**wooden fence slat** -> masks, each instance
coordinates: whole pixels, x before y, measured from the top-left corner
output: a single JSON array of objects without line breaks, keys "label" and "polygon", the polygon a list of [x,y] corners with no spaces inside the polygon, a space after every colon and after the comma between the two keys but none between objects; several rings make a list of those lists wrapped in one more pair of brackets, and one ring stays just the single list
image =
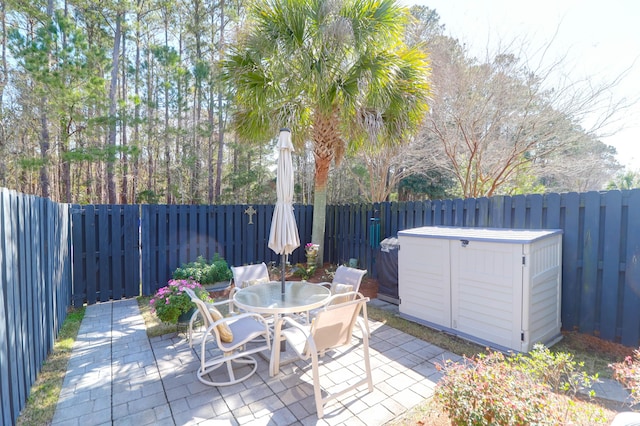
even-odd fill
[{"label": "wooden fence slat", "polygon": [[[32,308],[29,305],[31,298],[29,281],[27,279],[27,265],[26,261],[19,261],[17,266],[19,273],[16,281],[18,289],[19,301],[16,327],[19,334],[17,351],[19,358],[17,359],[20,370],[19,373],[20,380],[19,385],[19,391],[21,396],[27,394],[26,383],[31,374],[30,369],[31,363],[27,361],[29,360],[32,346],[29,341],[31,334],[27,312]],[[17,197],[17,206],[16,213],[18,226],[17,231],[18,253],[16,253],[18,258],[26,260],[27,252],[31,252],[31,247],[27,250],[27,247],[30,243],[27,230],[27,218],[29,206],[29,196]],[[20,399],[20,406],[23,406],[24,400]]]},{"label": "wooden fence slat", "polygon": [[125,231],[136,232],[133,230],[126,230],[125,226],[126,216],[125,209],[121,206],[112,206],[111,221],[111,292],[111,299],[118,300],[122,298],[126,281],[123,268],[124,242]]},{"label": "wooden fence slat", "polygon": [[582,332],[593,333],[596,329],[596,302],[597,294],[598,262],[599,247],[600,199],[599,193],[595,192],[584,193],[584,227],[582,231],[583,238],[582,245],[582,286],[580,310],[580,329]]},{"label": "wooden fence slat", "polygon": [[12,409],[13,389],[11,385],[15,372],[12,372],[10,338],[12,332],[10,310],[12,299],[10,295],[11,282],[13,278],[11,256],[12,258],[12,240],[10,195],[10,191],[2,190],[0,194],[0,236],[3,236],[0,240],[1,247],[0,258],[0,375],[0,402],[2,409],[0,419],[9,424],[13,423],[14,414]]},{"label": "wooden fence slat", "polygon": [[164,279],[167,275],[168,264],[170,261],[169,249],[170,241],[170,219],[169,217],[171,213],[169,206],[160,206],[157,211],[157,230],[158,234],[157,245],[155,248],[157,258],[156,269],[156,281],[153,283],[154,287],[154,291],[166,285],[167,281]]},{"label": "wooden fence slat", "polygon": [[[603,262],[602,277],[602,289],[599,295],[600,303],[599,309],[600,315],[600,336],[605,339],[611,341],[615,340],[618,302],[619,298],[620,278],[620,249],[619,239],[609,238],[604,238]],[[618,191],[611,191],[604,195],[605,204],[604,235],[620,235],[621,230],[622,210],[622,194]]]},{"label": "wooden fence slat", "polygon": [[96,212],[97,231],[98,259],[98,272],[97,276],[98,290],[98,294],[100,302],[107,302],[111,297],[111,286],[112,278],[110,273],[109,260],[111,252],[110,235],[109,229],[113,218],[110,213],[110,206],[104,205],[99,205]]},{"label": "wooden fence slat", "polygon": [[187,205],[188,206],[179,206],[177,210],[178,212],[178,218],[177,227],[178,231],[177,236],[177,243],[175,251],[177,257],[175,260],[175,265],[172,269],[180,267],[181,263],[180,259],[190,259],[189,250],[190,238],[189,234],[188,221],[191,206]]},{"label": "wooden fence slat", "polygon": [[526,197],[529,202],[529,222],[528,229],[543,229],[543,196],[539,194],[533,194]]},{"label": "wooden fence slat", "polygon": [[578,280],[578,271],[579,267],[578,260],[578,247],[580,236],[580,225],[579,221],[580,213],[580,198],[578,193],[568,193],[563,195],[564,205],[563,259],[562,292],[562,311],[561,311],[563,327],[570,330],[579,329],[580,325],[579,320],[579,307],[580,303],[581,287]]},{"label": "wooden fence slat", "polygon": [[516,229],[526,229],[526,219],[527,215],[526,208],[526,204],[527,198],[523,195],[517,195],[512,197],[513,207],[514,205],[512,219],[513,217],[512,227]]},{"label": "wooden fence slat", "polygon": [[215,214],[214,218],[215,220],[214,226],[215,232],[214,234],[217,242],[223,249],[219,251],[222,256],[228,261],[230,265],[238,265],[233,257],[233,253],[229,250],[226,239],[226,218],[224,212],[227,206],[216,206],[214,212],[211,212]]},{"label": "wooden fence slat", "polygon": [[167,238],[167,260],[165,272],[174,269],[180,265],[178,265],[179,253],[179,240],[180,236],[179,225],[179,210],[180,206],[176,205],[168,205]]},{"label": "wooden fence slat", "polygon": [[[10,213],[5,223],[5,227],[8,232],[9,245],[6,249],[11,256],[5,264],[7,271],[7,275],[12,280],[8,283],[7,300],[8,304],[7,317],[9,325],[8,336],[8,358],[10,369],[9,373],[10,381],[10,397],[11,411],[14,416],[18,414],[20,407],[20,391],[18,386],[19,376],[17,365],[19,365],[18,342],[19,334],[16,329],[16,324],[18,324],[18,316],[16,311],[19,306],[19,297],[17,293],[17,287],[11,284],[18,278],[18,256],[14,255],[18,252],[17,242],[18,238],[17,219],[15,213]],[[8,196],[7,205],[10,212],[17,212],[17,194],[12,191]]]},{"label": "wooden fence slat", "polygon": [[213,258],[215,251],[215,246],[208,247],[208,241],[207,219],[208,213],[208,206],[201,205],[196,208],[196,220],[194,220],[194,225],[197,233],[196,252],[209,260]]},{"label": "wooden fence slat", "polygon": [[38,242],[39,238],[35,231],[36,226],[39,219],[36,214],[38,202],[34,196],[24,197],[26,198],[23,230],[26,244],[25,248],[24,259],[25,266],[24,273],[25,306],[27,306],[27,311],[24,315],[24,320],[27,325],[27,333],[24,344],[26,352],[28,356],[28,373],[27,382],[32,384],[35,380],[41,363],[39,348],[41,344],[38,338],[40,334],[37,307],[42,305],[38,304],[37,286],[33,285],[37,276],[37,270],[36,272],[38,253]]},{"label": "wooden fence slat", "polygon": [[97,289],[96,284],[98,280],[97,275],[97,270],[96,266],[97,262],[97,247],[96,236],[98,235],[97,228],[95,224],[95,210],[94,206],[88,205],[84,207],[85,213],[85,225],[86,233],[82,236],[85,238],[86,256],[86,300],[88,304],[95,304],[97,300]]},{"label": "wooden fence slat", "polygon": [[490,227],[489,208],[490,206],[489,199],[485,197],[481,197],[483,198],[478,199],[477,210],[478,208],[478,223],[477,221],[479,227]]},{"label": "wooden fence slat", "polygon": [[545,198],[546,202],[546,219],[543,223],[543,228],[548,229],[557,229],[561,228],[560,218],[561,216],[561,198],[560,194],[546,194]]},{"label": "wooden fence slat", "polygon": [[141,259],[139,247],[140,243],[139,241],[141,233],[141,211],[138,205],[125,205],[123,210],[125,215],[123,226],[123,249],[122,256],[123,278],[124,281],[123,286],[124,292],[123,296],[127,298],[136,296],[140,294],[140,263]]},{"label": "wooden fence slat", "polygon": [[[627,217],[630,222],[626,230],[627,241],[626,242],[626,249],[624,289],[624,296],[622,304],[622,313],[623,323],[621,339],[622,344],[633,347],[638,347],[640,340],[640,331],[639,329],[640,319],[640,227],[636,222],[640,216],[640,189],[633,189],[629,194],[627,212]],[[635,221],[631,225],[631,220]]]}]

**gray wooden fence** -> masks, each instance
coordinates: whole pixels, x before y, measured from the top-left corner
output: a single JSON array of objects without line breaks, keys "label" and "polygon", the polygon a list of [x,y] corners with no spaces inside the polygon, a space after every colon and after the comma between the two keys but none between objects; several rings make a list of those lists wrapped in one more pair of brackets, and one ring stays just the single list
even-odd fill
[{"label": "gray wooden fence", "polygon": [[[631,346],[640,344],[640,189],[623,191],[507,196],[487,198],[328,206],[324,253],[325,261],[342,264],[352,259],[375,276],[379,242],[383,238],[396,235],[399,230],[428,225],[530,229],[563,229],[563,275],[562,316],[563,328],[596,335]],[[93,217],[84,219],[83,230],[75,231],[79,219],[74,216],[74,245],[77,258],[83,259],[83,265],[74,262],[74,300],[90,302],[140,294],[149,295],[167,282],[175,268],[201,255],[209,259],[217,252],[232,265],[278,260],[278,256],[266,247],[273,206],[259,205],[189,206],[145,205],[140,207],[130,206],[86,206],[80,211]],[[295,210],[302,245],[291,256],[291,263],[304,262],[304,244],[311,241],[312,206],[296,205]],[[141,275],[137,275],[135,264],[141,261]],[[135,237],[139,234],[141,243],[139,255]],[[114,285],[123,287],[119,289],[107,287]],[[84,246],[76,241],[82,237]]]},{"label": "gray wooden fence", "polygon": [[72,207],[73,250],[74,254],[73,265],[73,305],[81,307],[83,303],[92,304],[117,299],[140,296],[140,205],[88,205],[80,207],[76,205]]},{"label": "gray wooden fence", "polygon": [[45,360],[50,353],[69,306],[72,288],[71,271],[71,247],[69,205],[55,204],[49,200],[17,193],[0,187],[0,425],[13,425],[25,404],[31,388]]},{"label": "gray wooden fence", "polygon": [[428,225],[530,229],[563,229],[562,328],[596,335],[606,340],[618,342],[634,347],[640,345],[640,188],[629,191],[616,191],[535,195],[457,200],[443,200],[408,203],[385,203],[374,206],[380,218],[382,236],[395,236],[399,230]]},{"label": "gray wooden fence", "polygon": [[[6,190],[0,190],[0,367],[0,424],[13,424],[23,406],[35,377],[52,346],[68,306],[151,294],[166,283],[175,268],[201,255],[209,259],[217,252],[232,265],[278,260],[278,256],[266,247],[273,206],[257,205],[211,206],[68,206]],[[379,241],[401,230],[430,225],[531,229],[563,229],[563,270],[562,315],[563,328],[595,335],[633,347],[640,345],[640,188],[629,191],[592,192],[410,202],[328,206],[324,254],[326,262],[341,263],[354,259],[375,276]],[[293,252],[290,262],[304,262],[304,244],[310,241],[313,206],[296,205],[295,210],[302,247]],[[73,250],[73,283],[71,256]]]},{"label": "gray wooden fence", "polygon": [[[160,287],[164,286],[174,270],[182,264],[194,260],[200,255],[211,260],[216,253],[223,257],[230,265],[239,265],[260,262],[279,262],[279,256],[267,247],[274,205],[216,205],[212,206],[144,205],[142,209],[141,236],[142,246],[142,292],[146,295],[152,294]],[[295,205],[293,210],[298,224],[301,242],[310,241],[312,212],[312,206]],[[303,248],[299,248],[289,258],[290,263],[297,263],[305,260]]]}]

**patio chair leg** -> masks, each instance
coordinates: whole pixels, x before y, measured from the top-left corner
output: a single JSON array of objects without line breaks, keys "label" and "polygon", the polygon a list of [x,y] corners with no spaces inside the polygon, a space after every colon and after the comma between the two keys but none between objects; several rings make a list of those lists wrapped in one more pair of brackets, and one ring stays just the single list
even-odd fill
[{"label": "patio chair leg", "polygon": [[[257,369],[257,360],[252,356],[247,355],[242,357],[236,358],[231,360],[223,361],[201,366],[198,370],[197,375],[199,380],[206,385],[215,386],[226,386],[238,383],[250,377]],[[206,379],[205,376],[210,374],[223,365],[226,365],[227,373],[229,377],[229,381],[220,382]],[[251,367],[250,371],[239,378],[236,378],[232,363],[249,366]]]}]

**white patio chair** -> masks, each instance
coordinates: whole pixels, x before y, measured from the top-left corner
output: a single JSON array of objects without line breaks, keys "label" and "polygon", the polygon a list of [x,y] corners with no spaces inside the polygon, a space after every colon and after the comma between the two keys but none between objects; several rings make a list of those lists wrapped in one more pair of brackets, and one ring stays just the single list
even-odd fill
[{"label": "white patio chair", "polygon": [[[216,303],[211,304],[205,302],[198,298],[191,289],[186,289],[187,294],[196,305],[206,328],[201,340],[200,363],[197,374],[198,379],[204,384],[214,386],[222,386],[233,385],[250,377],[257,370],[257,361],[252,354],[271,349],[270,330],[262,315],[251,313],[246,313],[224,318],[215,307]],[[228,380],[220,381],[212,379],[209,375],[222,366],[226,366]],[[213,340],[222,354],[208,359],[206,358],[211,356],[207,345]],[[234,368],[234,364],[249,367],[250,371],[236,378],[237,372]],[[247,343],[253,343],[249,349]],[[217,304],[227,303],[226,300]],[[261,338],[259,342],[255,339]]]},{"label": "white patio chair", "polygon": [[232,307],[231,301],[235,292],[239,289],[252,285],[269,282],[270,278],[266,264],[264,262],[257,264],[246,265],[240,266],[232,266],[231,269],[233,275],[232,282],[233,280],[233,285],[229,294],[230,304],[230,312]]},{"label": "white patio chair", "polygon": [[363,270],[349,267],[341,265],[337,269],[331,284],[344,284],[353,286],[353,289],[349,291],[359,292],[359,288],[361,284],[362,279],[367,272],[367,270]]},{"label": "white patio chair", "polygon": [[[343,297],[334,298],[332,303],[339,303],[352,300],[359,291],[362,279],[367,272],[367,270],[362,270],[341,265],[337,269],[331,284],[330,285],[330,290],[332,295],[343,295]],[[365,327],[368,335],[370,335],[366,308],[366,304],[363,310],[363,324]],[[307,323],[313,318],[318,310],[314,310],[305,314]],[[351,296],[347,296],[346,293],[351,294]]]},{"label": "white patio chair", "polygon": [[[281,340],[285,339],[300,358],[304,360],[311,359],[315,402],[318,418],[323,418],[325,404],[362,385],[367,384],[369,392],[373,392],[373,385],[370,366],[368,334],[358,320],[361,311],[369,299],[358,293],[353,300],[338,304],[329,304],[318,312],[310,325],[302,324],[289,317],[284,317],[276,323],[274,345],[278,345]],[[323,389],[320,384],[319,358],[329,350],[349,346],[356,346],[359,341],[353,340],[353,330],[356,325],[360,328],[362,335],[362,346],[365,377],[338,392],[322,396]],[[273,359],[273,376],[279,372],[280,357],[279,351],[274,351],[272,355]],[[288,328],[281,328],[286,324]],[[331,298],[335,300],[335,296]]]},{"label": "white patio chair", "polygon": [[[264,283],[268,283],[270,279],[267,266],[263,261],[262,263],[239,266],[234,266],[230,268],[233,275],[233,285],[231,288],[229,295],[229,313],[235,313],[233,301],[233,296],[237,290],[253,285]],[[273,315],[262,314],[267,321],[272,331],[273,325],[274,319]]]}]

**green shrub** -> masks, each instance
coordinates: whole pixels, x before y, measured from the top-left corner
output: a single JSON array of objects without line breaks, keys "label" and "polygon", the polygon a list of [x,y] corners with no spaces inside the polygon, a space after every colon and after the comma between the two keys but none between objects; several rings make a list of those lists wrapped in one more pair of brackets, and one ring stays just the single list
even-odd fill
[{"label": "green shrub", "polygon": [[173,272],[173,279],[191,279],[203,285],[212,284],[223,281],[229,281],[232,277],[232,273],[226,261],[216,253],[210,263],[203,256],[198,256],[196,261],[184,264]]},{"label": "green shrub", "polygon": [[293,274],[300,277],[301,279],[306,280],[313,276],[317,268],[316,264],[307,264],[299,263],[295,265],[293,270]]},{"label": "green shrub", "polygon": [[584,363],[575,361],[572,354],[564,352],[553,353],[542,344],[535,344],[532,351],[528,355],[519,354],[508,360],[517,368],[531,376],[536,380],[540,381],[548,385],[552,391],[566,393],[574,395],[582,388],[590,388],[594,380],[597,379],[598,375],[590,376],[585,372],[580,370],[584,367]]},{"label": "green shrub", "polygon": [[[447,412],[453,425],[519,425],[542,424],[565,424],[576,416],[574,405],[563,403],[566,399],[558,398],[552,390],[574,391],[583,384],[588,384],[590,378],[574,370],[577,366],[569,354],[552,354],[543,346],[536,345],[529,356],[523,355],[507,356],[499,352],[492,352],[487,355],[480,355],[473,359],[466,358],[460,363],[449,362],[438,366],[445,374],[437,385],[435,394]],[[602,413],[594,413],[594,417],[603,417]]]},{"label": "green shrub", "polygon": [[207,291],[198,283],[190,279],[176,279],[168,281],[168,285],[159,289],[149,302],[153,312],[157,315],[160,320],[167,323],[176,324],[181,314],[186,313],[197,306],[191,300],[189,296],[184,290],[187,288],[193,290],[198,297],[206,302],[212,301]]}]

